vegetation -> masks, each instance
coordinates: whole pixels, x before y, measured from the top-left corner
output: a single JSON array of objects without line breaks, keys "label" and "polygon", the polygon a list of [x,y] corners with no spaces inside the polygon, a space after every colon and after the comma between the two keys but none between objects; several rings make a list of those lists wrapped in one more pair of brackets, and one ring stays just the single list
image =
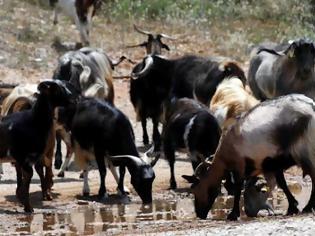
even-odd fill
[{"label": "vegetation", "polygon": [[[104,16],[112,21],[139,21],[137,20],[161,21],[173,23],[180,23],[194,25],[201,25],[209,28],[216,26],[231,29],[235,27],[236,32],[241,30],[241,33],[249,34],[249,41],[256,43],[267,37],[271,40],[282,41],[302,36],[307,37],[314,38],[314,30],[315,16],[313,13],[315,10],[315,0],[218,0],[179,0],[175,1],[171,0],[103,0],[103,6],[102,11]],[[24,0],[30,3],[48,8],[48,0]],[[259,33],[261,27],[256,28],[259,25],[266,28],[269,32],[263,32]],[[256,32],[255,36],[252,32]]]},{"label": "vegetation", "polygon": [[[222,55],[233,55],[236,59],[244,61],[248,60],[248,52],[252,45],[266,41],[281,42],[286,42],[292,39],[304,37],[315,39],[314,29],[315,19],[315,0],[206,0],[103,0],[104,3],[101,12],[97,15],[102,16],[100,21],[93,21],[94,26],[103,25],[106,18],[107,25],[117,26],[122,32],[132,28],[132,24],[136,23],[148,29],[155,31],[163,30],[171,34],[183,35],[183,40],[187,40],[184,35],[190,35],[190,41],[192,35],[196,36],[195,42],[205,41],[208,42],[207,47],[215,48],[216,53]],[[51,9],[48,5],[48,0],[24,0],[33,5],[39,5],[47,10]],[[32,39],[26,38],[19,39],[27,41]],[[93,27],[94,33],[97,27]],[[183,43],[177,40],[177,44]],[[209,53],[204,50],[205,54]]]}]

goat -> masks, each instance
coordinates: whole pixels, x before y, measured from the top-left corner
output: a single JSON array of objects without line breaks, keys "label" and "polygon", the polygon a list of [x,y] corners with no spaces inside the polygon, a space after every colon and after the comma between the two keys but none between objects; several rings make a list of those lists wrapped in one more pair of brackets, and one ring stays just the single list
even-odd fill
[{"label": "goat", "polygon": [[158,55],[162,54],[162,49],[167,49],[165,50],[170,51],[170,47],[161,41],[162,39],[163,38],[171,40],[175,40],[176,39],[172,37],[165,34],[154,34],[150,32],[139,29],[136,25],[134,25],[134,29],[138,32],[142,34],[147,35],[148,37],[147,41],[144,41],[143,43],[135,45],[129,46],[127,46],[127,48],[142,47],[144,47],[146,50],[147,55]]},{"label": "goat", "polygon": [[232,211],[227,218],[231,220],[235,220],[240,216],[239,203],[243,181],[245,177],[256,176],[262,173],[267,174],[273,174],[276,178],[277,183],[283,190],[288,200],[289,204],[287,214],[293,214],[298,213],[297,202],[289,190],[284,177],[283,171],[294,165],[299,165],[302,169],[304,174],[310,175],[312,182],[312,190],[310,200],[304,208],[302,212],[311,212],[315,207],[315,172],[314,143],[313,145],[315,126],[315,104],[313,100],[303,95],[297,94],[292,94],[263,102],[256,106],[238,120],[222,137],[211,166],[208,170],[206,174],[197,181],[192,188],[195,198],[195,210],[198,217],[205,219],[218,193],[221,181],[226,170],[233,172],[235,180],[235,189],[234,205]]},{"label": "goat", "polygon": [[131,75],[132,79],[130,83],[130,99],[136,111],[137,117],[137,121],[141,121],[143,130],[143,143],[148,145],[148,136],[146,130],[146,118],[152,118],[153,124],[153,142],[157,150],[160,144],[160,136],[158,128],[159,118],[162,113],[162,104],[172,97],[183,98],[181,97],[195,98],[208,106],[218,84],[225,78],[232,76],[238,76],[245,85],[246,79],[243,71],[235,62],[224,62],[220,63],[212,59],[194,56],[186,56],[176,59],[169,60],[157,55],[147,55],[143,61],[134,67]]},{"label": "goat", "polygon": [[[3,103],[1,112],[1,116],[6,116],[12,113],[24,110],[31,109],[35,102],[37,98],[37,90],[38,84],[26,84],[22,85],[17,85],[12,91],[6,98]],[[44,165],[46,169],[45,174],[45,179],[41,179],[43,185],[44,182],[47,186],[47,188],[43,188],[43,195],[44,199],[51,200],[51,188],[53,184],[53,179],[52,163],[54,151],[55,143],[56,132],[59,133],[64,133],[65,131],[63,127],[56,122],[54,122],[54,128],[50,134],[45,153],[44,157]],[[68,149],[67,155],[70,155],[70,148],[67,144],[67,151]],[[63,140],[67,140],[68,137],[63,136]]]},{"label": "goat", "polygon": [[264,100],[282,95],[293,93],[301,93],[314,98],[314,71],[315,49],[313,42],[308,40],[300,39],[292,42],[289,45],[283,52],[278,52],[272,49],[261,48],[251,59],[248,75],[248,79],[249,85],[255,97],[260,100]]},{"label": "goat", "polygon": [[34,163],[36,168],[41,164],[43,153],[44,155],[49,137],[52,131],[54,111],[55,107],[60,106],[68,105],[73,102],[74,96],[61,82],[47,81],[39,83],[38,87],[39,95],[32,109],[14,113],[2,118],[0,125],[0,132],[1,136],[0,147],[0,162],[16,162],[17,174],[17,196],[24,206],[25,213],[34,211],[29,202],[29,187],[33,172],[32,166]]},{"label": "goat", "polygon": [[225,130],[236,122],[236,120],[242,113],[246,112],[259,103],[245,88],[241,80],[237,77],[231,77],[233,78],[224,79],[218,86],[214,95],[211,100],[210,105],[210,109],[218,121],[222,129]]},{"label": "goat", "polygon": [[[273,207],[268,203],[268,198],[274,186],[271,180],[272,176],[267,175],[265,176],[261,175],[257,176],[246,178],[244,186],[244,207],[246,215],[250,217],[256,217],[259,211],[264,209],[268,211],[269,215],[274,214]],[[193,184],[198,183],[200,178],[204,178],[212,164],[211,158],[209,158],[199,164],[196,168],[193,175],[182,175],[182,178]],[[224,181],[224,186],[228,192],[229,195],[234,195],[234,182],[233,173],[226,171],[224,175],[225,183]]]},{"label": "goat", "polygon": [[[131,183],[142,200],[144,204],[152,202],[152,183],[155,177],[153,169],[140,158],[134,142],[134,135],[131,124],[126,116],[120,111],[105,101],[92,98],[83,98],[72,110],[72,112],[68,112],[71,120],[69,123],[72,137],[76,163],[84,170],[84,179],[83,194],[89,194],[89,189],[87,175],[88,173],[86,167],[89,160],[95,159],[98,165],[100,176],[100,186],[98,194],[100,198],[106,197],[105,178],[106,173],[105,160],[110,160],[114,165],[127,166],[131,176]],[[124,172],[120,172],[120,177],[119,188],[123,189]],[[125,170],[123,167],[119,170]]]},{"label": "goat", "polygon": [[[145,47],[147,55],[159,55],[162,53],[162,49],[170,50],[170,48],[164,43],[160,40],[163,38],[174,40],[174,38],[169,36],[165,34],[154,34],[150,32],[139,29],[134,23],[134,29],[138,32],[142,34],[147,35],[148,37],[147,41],[143,42],[143,43],[131,46],[127,46],[127,48],[140,47]],[[147,135],[146,124],[146,118],[147,118],[145,114],[142,115],[145,115],[140,117],[142,118],[137,117],[137,121],[141,119],[141,121],[143,132],[143,142],[145,145],[149,143],[148,134]],[[130,90],[133,98],[137,100],[135,93],[138,93],[139,91],[140,90],[144,89],[143,84],[144,83],[135,82],[131,81],[131,88]],[[154,127],[153,138],[155,141],[159,140],[159,133],[157,129],[158,124],[158,120],[155,118],[157,114],[155,114],[150,117],[152,117],[153,127]],[[142,108],[137,108],[136,104],[133,104],[136,110]],[[134,91],[138,91],[138,92],[132,92]],[[139,103],[138,105],[141,106]],[[152,109],[155,110],[157,109]]]},{"label": "goat", "polygon": [[96,14],[96,10],[100,9],[102,1],[100,0],[50,0],[50,4],[54,9],[54,19],[53,23],[56,25],[58,22],[58,12],[62,12],[73,20],[76,26],[80,33],[81,41],[83,44],[88,45],[90,44],[89,34],[91,30],[92,17]]},{"label": "goat", "polygon": [[82,95],[88,97],[106,98],[109,102],[114,103],[114,92],[112,78],[112,62],[106,54],[102,50],[98,49],[88,48],[86,47],[76,51],[71,51],[66,53],[58,59],[58,65],[53,74],[53,79],[65,80],[69,82],[74,85],[77,90],[82,92]]},{"label": "goat", "polygon": [[[100,50],[89,48],[83,48],[76,51],[71,51],[66,53],[58,59],[58,65],[54,72],[53,79],[58,80],[65,80],[73,84],[78,91],[80,91],[83,96],[103,98],[114,104],[114,92],[112,74],[113,62],[109,59],[107,55]],[[60,134],[57,134],[57,147],[55,159],[55,168],[59,169],[62,163],[61,142]],[[64,163],[58,176],[64,176],[64,171],[66,166]],[[68,157],[66,163],[69,163]],[[67,156],[70,158],[71,155]]]},{"label": "goat", "polygon": [[[199,165],[199,163],[214,153],[218,145],[221,133],[221,130],[218,123],[213,115],[209,111],[207,107],[194,100],[186,98],[175,99],[167,105],[162,134],[162,145],[165,156],[169,163],[171,172],[170,185],[171,190],[177,188],[174,172],[175,154],[175,150],[183,150],[188,153],[191,159],[193,170]],[[154,166],[160,155],[158,155],[151,165]]]}]

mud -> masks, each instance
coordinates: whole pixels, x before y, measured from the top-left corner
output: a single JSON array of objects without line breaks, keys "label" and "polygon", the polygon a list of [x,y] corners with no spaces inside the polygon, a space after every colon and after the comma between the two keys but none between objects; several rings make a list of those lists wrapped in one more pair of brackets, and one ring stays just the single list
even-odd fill
[{"label": "mud", "polygon": [[[140,201],[136,196],[122,197],[115,194],[111,194],[108,199],[99,200],[96,196],[84,197],[77,195],[72,198],[70,196],[61,200],[61,196],[54,196],[57,198],[52,202],[42,202],[42,206],[36,204],[35,214],[23,214],[19,206],[12,211],[12,204],[18,204],[13,202],[12,196],[6,198],[12,202],[1,203],[0,230],[2,234],[49,234],[53,235],[57,234],[68,235],[78,234],[79,235],[110,234],[125,234],[156,233],[167,232],[176,230],[176,232],[184,229],[191,230],[191,228],[200,227],[203,225],[211,228],[226,224],[225,219],[233,204],[233,198],[224,194],[217,199],[208,217],[208,221],[200,221],[195,217],[192,195],[185,193],[185,189],[181,189],[177,191],[178,192],[166,190],[154,194],[155,199],[151,205],[142,205]],[[276,189],[274,192],[274,197],[269,199],[275,211],[276,215],[269,217],[267,211],[260,211],[258,218],[247,218],[242,209],[240,222],[245,223],[252,223],[258,220],[262,222],[275,217],[282,219],[287,207],[287,202],[281,190]],[[296,181],[289,184],[290,189],[300,203],[300,208],[304,206],[308,200],[310,192],[310,182],[307,180],[301,184]],[[39,192],[35,192],[32,197],[32,201],[38,201],[39,196]]]},{"label": "mud", "polygon": [[[15,197],[16,180],[14,168],[9,164],[4,164],[4,174],[0,182],[0,235],[24,234],[29,235],[90,235],[97,234],[117,235],[138,234],[155,235],[252,235],[315,235],[315,222],[313,214],[285,217],[287,202],[281,190],[276,189],[270,201],[275,210],[276,216],[268,216],[267,211],[261,211],[257,218],[248,218],[243,214],[238,222],[226,222],[226,217],[232,206],[233,198],[224,195],[218,198],[207,220],[197,220],[194,212],[193,197],[189,192],[190,185],[181,178],[181,174],[192,174],[191,164],[183,154],[178,154],[175,165],[175,171],[178,188],[175,192],[168,190],[170,173],[166,160],[160,160],[154,168],[156,175],[153,188],[153,205],[143,206],[129,183],[131,178],[127,173],[125,182],[131,191],[127,199],[116,195],[116,183],[109,172],[106,177],[106,185],[110,198],[99,200],[95,195],[98,191],[99,183],[98,170],[92,170],[89,175],[91,197],[82,197],[83,182],[79,177],[79,171],[72,165],[64,178],[57,178],[58,169],[54,171],[53,201],[42,201],[38,176],[34,174],[30,191],[30,200],[35,209],[34,214],[23,214],[23,208]],[[0,78],[4,83],[31,83],[50,78],[56,65],[58,54],[51,47],[52,40],[56,35],[67,41],[77,38],[78,33],[73,25],[66,19],[61,18],[60,25],[52,26],[51,10],[40,9],[23,1],[12,0],[0,1],[0,18],[2,19],[0,27]],[[93,31],[91,35],[92,46],[103,48],[113,60],[124,54],[136,61],[141,61],[145,50],[127,49],[123,46],[144,41],[143,35],[135,34],[131,27],[134,22],[123,24],[105,21],[103,17],[96,17],[93,21]],[[163,25],[154,21],[147,26],[157,32],[164,32],[177,38],[176,42],[172,42],[171,49],[166,55],[172,57],[192,53],[208,56],[213,55],[221,56],[223,52],[212,46],[211,33],[199,27],[175,24]],[[143,147],[141,125],[135,121],[135,114],[129,99],[129,80],[114,80],[115,98],[115,105],[125,113],[131,121],[135,132],[137,146],[142,153],[150,147]],[[303,179],[300,169],[294,168],[286,172],[286,178],[302,209],[309,198],[311,182],[309,178]],[[114,71],[114,76],[124,76],[129,75],[133,66],[125,62]],[[243,62],[243,68],[248,68],[248,62]],[[148,130],[151,135],[150,121],[148,122]],[[230,55],[230,49],[223,49]],[[33,17],[25,18],[26,13]]]}]

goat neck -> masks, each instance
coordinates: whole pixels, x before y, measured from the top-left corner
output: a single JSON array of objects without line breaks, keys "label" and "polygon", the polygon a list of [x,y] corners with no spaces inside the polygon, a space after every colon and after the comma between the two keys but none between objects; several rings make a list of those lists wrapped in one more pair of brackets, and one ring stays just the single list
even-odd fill
[{"label": "goat neck", "polygon": [[34,105],[32,109],[32,113],[34,118],[34,121],[42,128],[49,128],[52,126],[53,122],[53,118],[54,110],[56,106],[53,103],[49,98],[48,95],[42,93],[38,95],[38,98]]}]

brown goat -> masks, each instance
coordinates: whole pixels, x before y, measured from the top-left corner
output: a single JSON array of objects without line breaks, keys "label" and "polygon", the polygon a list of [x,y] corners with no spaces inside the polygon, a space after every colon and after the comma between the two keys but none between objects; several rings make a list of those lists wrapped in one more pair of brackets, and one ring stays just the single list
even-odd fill
[{"label": "brown goat", "polygon": [[310,200],[304,208],[302,212],[310,212],[315,209],[315,160],[314,156],[315,104],[313,100],[305,96],[298,94],[294,94],[281,97],[261,103],[242,116],[222,137],[218,148],[215,154],[212,165],[208,169],[206,174],[197,181],[195,183],[192,190],[195,196],[195,209],[198,217],[205,219],[218,194],[225,171],[232,171],[235,181],[235,189],[234,205],[232,211],[228,216],[228,219],[235,220],[240,216],[239,204],[244,178],[256,176],[260,174],[273,174],[276,178],[277,183],[284,192],[288,200],[289,204],[287,214],[295,214],[299,212],[297,207],[298,203],[288,188],[283,172],[288,168],[292,166],[297,165],[301,167],[304,174],[310,175],[312,182],[312,190]]}]

